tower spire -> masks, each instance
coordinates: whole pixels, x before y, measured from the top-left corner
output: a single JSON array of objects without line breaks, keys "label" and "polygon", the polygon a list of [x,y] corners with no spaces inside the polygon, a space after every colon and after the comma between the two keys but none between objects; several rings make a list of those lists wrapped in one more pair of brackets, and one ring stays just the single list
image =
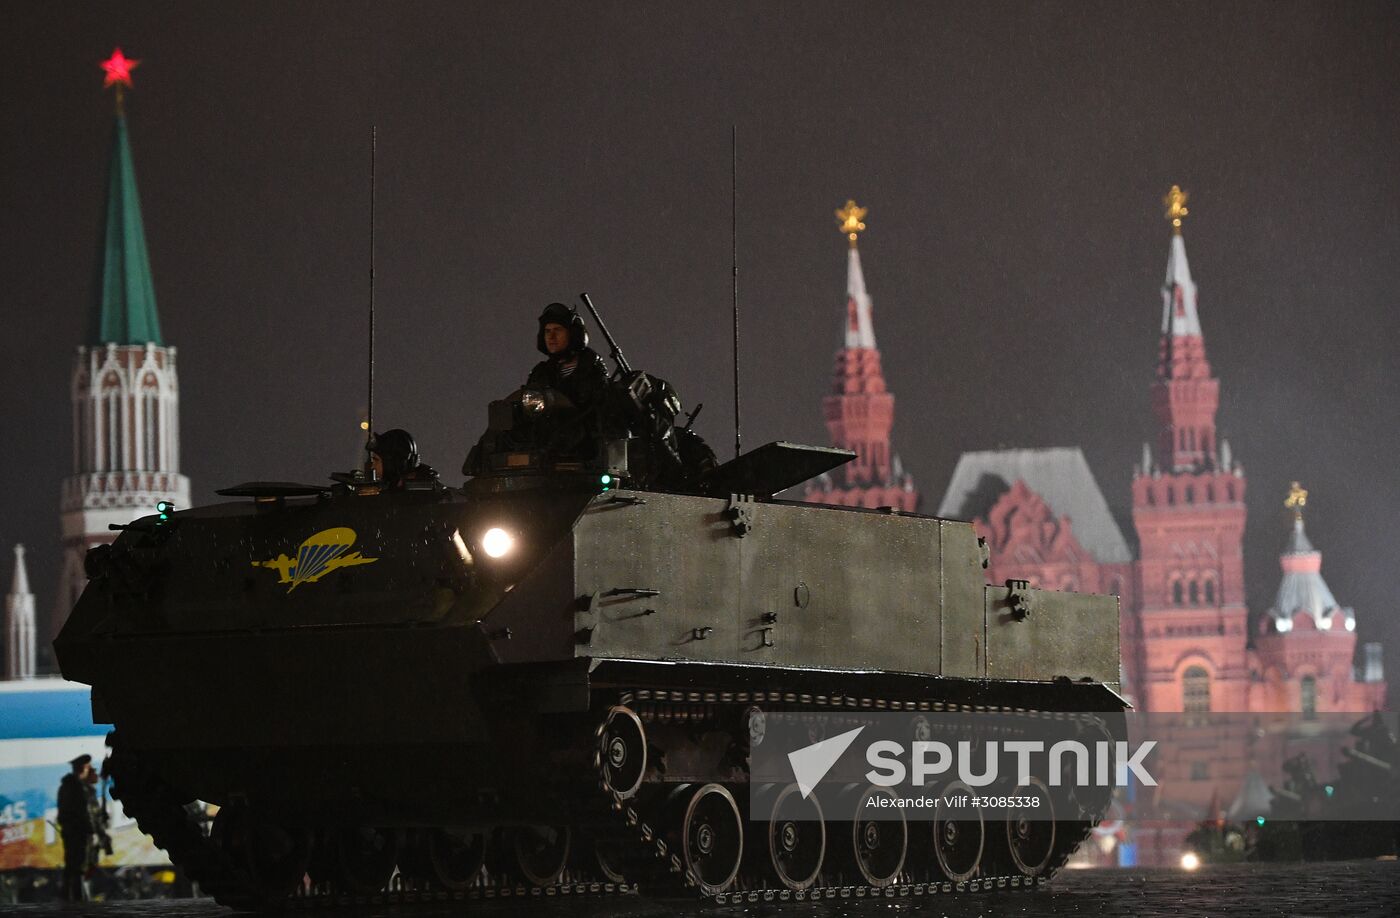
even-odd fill
[{"label": "tower spire", "polygon": [[1162,334],[1176,338],[1202,335],[1197,310],[1197,291],[1191,275],[1181,230],[1182,220],[1189,212],[1184,205],[1188,195],[1175,185],[1164,199],[1167,219],[1173,225],[1173,235],[1163,289],[1163,311]]},{"label": "tower spire", "polygon": [[873,303],[866,289],[857,242],[858,234],[867,228],[863,221],[869,209],[858,206],[854,200],[848,200],[844,207],[835,211],[841,230],[849,239],[847,293],[848,298],[845,337],[845,347],[872,349],[877,347],[873,329]]},{"label": "tower spire", "polygon": [[23,546],[17,543],[14,547],[14,565],[12,585],[5,602],[4,631],[5,651],[4,678],[8,680],[31,679],[35,674],[36,636],[35,625],[35,598],[30,590],[24,557],[26,552]]},{"label": "tower spire", "polygon": [[130,72],[140,62],[126,58],[118,47],[109,59],[100,65],[106,73],[103,87],[115,87],[117,100],[108,170],[108,186],[100,254],[100,263],[89,344],[163,344],[123,103],[123,87],[132,88]]},{"label": "tower spire", "polygon": [[868,210],[851,200],[835,211],[839,228],[848,241],[847,309],[843,345],[835,355],[832,388],[822,404],[832,444],[856,452],[857,458],[842,468],[843,483],[838,486],[829,476],[808,491],[806,498],[817,502],[866,507],[891,506],[910,511],[917,509],[919,497],[911,478],[892,453],[890,436],[894,414],[894,396],[887,390],[873,328],[873,303],[867,291],[858,246],[858,235],[866,229],[864,219]]},{"label": "tower spire", "polygon": [[1187,193],[1174,185],[1164,199],[1167,219],[1173,227],[1165,280],[1161,291],[1163,307],[1156,383],[1153,388],[1152,404],[1159,423],[1158,456],[1164,468],[1170,470],[1199,469],[1214,465],[1217,454],[1215,416],[1218,403],[1218,381],[1212,377],[1197,309],[1197,288],[1192,278],[1181,231],[1181,222],[1188,212],[1186,207]]}]

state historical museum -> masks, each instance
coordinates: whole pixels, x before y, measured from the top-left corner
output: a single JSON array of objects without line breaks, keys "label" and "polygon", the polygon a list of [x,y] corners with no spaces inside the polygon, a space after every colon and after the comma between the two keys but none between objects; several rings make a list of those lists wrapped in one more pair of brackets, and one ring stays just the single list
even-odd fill
[{"label": "state historical museum", "polygon": [[[1209,363],[1181,226],[1187,195],[1175,186],[1163,201],[1172,229],[1164,284],[1159,353],[1149,397],[1158,432],[1155,444],[1145,444],[1131,484],[1131,517],[1137,548],[1126,538],[1079,448],[1007,449],[962,454],[935,515],[972,521],[991,549],[988,582],[1022,579],[1044,589],[1117,594],[1121,598],[1122,686],[1137,710],[1156,712],[1297,712],[1305,720],[1324,712],[1369,712],[1383,707],[1386,692],[1379,644],[1367,643],[1358,659],[1353,609],[1339,605],[1321,574],[1322,557],[1304,532],[1306,493],[1295,482],[1286,502],[1295,515],[1281,558],[1281,578],[1275,600],[1251,627],[1244,586],[1243,539],[1246,520],[1244,469],[1215,428],[1221,386]],[[866,211],[851,202],[836,215],[850,241],[845,346],[837,352],[832,389],[822,404],[832,444],[858,452],[858,460],[809,486],[804,499],[815,502],[913,511],[920,505],[918,492],[890,445],[895,399],[885,386],[857,241]],[[1173,799],[1153,801],[1159,816],[1179,820],[1248,816],[1243,811],[1277,775],[1257,773],[1246,759],[1191,762],[1188,750],[1173,752]],[[1171,863],[1183,832],[1160,833],[1137,854],[1143,863]]]}]

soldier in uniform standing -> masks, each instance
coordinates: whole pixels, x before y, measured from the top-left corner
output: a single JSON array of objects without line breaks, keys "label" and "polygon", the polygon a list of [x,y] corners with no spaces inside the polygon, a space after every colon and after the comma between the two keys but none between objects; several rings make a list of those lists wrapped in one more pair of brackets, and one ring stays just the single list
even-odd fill
[{"label": "soldier in uniform standing", "polygon": [[84,754],[70,761],[71,772],[62,779],[57,796],[57,814],[64,852],[64,867],[61,891],[65,901],[87,901],[85,879],[88,871],[96,862],[96,844],[102,821],[102,814],[97,801],[96,787],[98,776],[90,755]]}]

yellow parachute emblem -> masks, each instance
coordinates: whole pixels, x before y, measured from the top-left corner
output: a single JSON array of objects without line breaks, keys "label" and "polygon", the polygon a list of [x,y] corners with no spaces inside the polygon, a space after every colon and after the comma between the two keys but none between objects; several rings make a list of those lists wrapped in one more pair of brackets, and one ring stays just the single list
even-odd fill
[{"label": "yellow parachute emblem", "polygon": [[269,568],[280,572],[279,583],[289,583],[288,594],[302,583],[314,583],[327,574],[342,567],[371,563],[379,559],[363,557],[360,552],[347,553],[356,540],[356,533],[348,527],[336,527],[324,530],[307,538],[299,547],[295,559],[280,553],[276,559],[252,562],[252,566]]}]

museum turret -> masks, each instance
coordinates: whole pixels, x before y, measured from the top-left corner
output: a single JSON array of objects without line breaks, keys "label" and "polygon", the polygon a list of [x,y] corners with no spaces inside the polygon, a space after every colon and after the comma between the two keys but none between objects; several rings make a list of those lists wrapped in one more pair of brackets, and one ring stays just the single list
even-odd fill
[{"label": "museum turret", "polygon": [[1280,557],[1281,579],[1273,601],[1259,621],[1255,644],[1261,681],[1254,687],[1252,710],[1301,712],[1309,720],[1321,712],[1367,712],[1384,707],[1386,683],[1380,665],[1380,644],[1365,644],[1362,661],[1357,665],[1356,616],[1352,608],[1339,605],[1322,574],[1322,552],[1316,549],[1306,533],[1304,515],[1309,493],[1296,482],[1292,482],[1285,504],[1292,514],[1291,527]]}]

